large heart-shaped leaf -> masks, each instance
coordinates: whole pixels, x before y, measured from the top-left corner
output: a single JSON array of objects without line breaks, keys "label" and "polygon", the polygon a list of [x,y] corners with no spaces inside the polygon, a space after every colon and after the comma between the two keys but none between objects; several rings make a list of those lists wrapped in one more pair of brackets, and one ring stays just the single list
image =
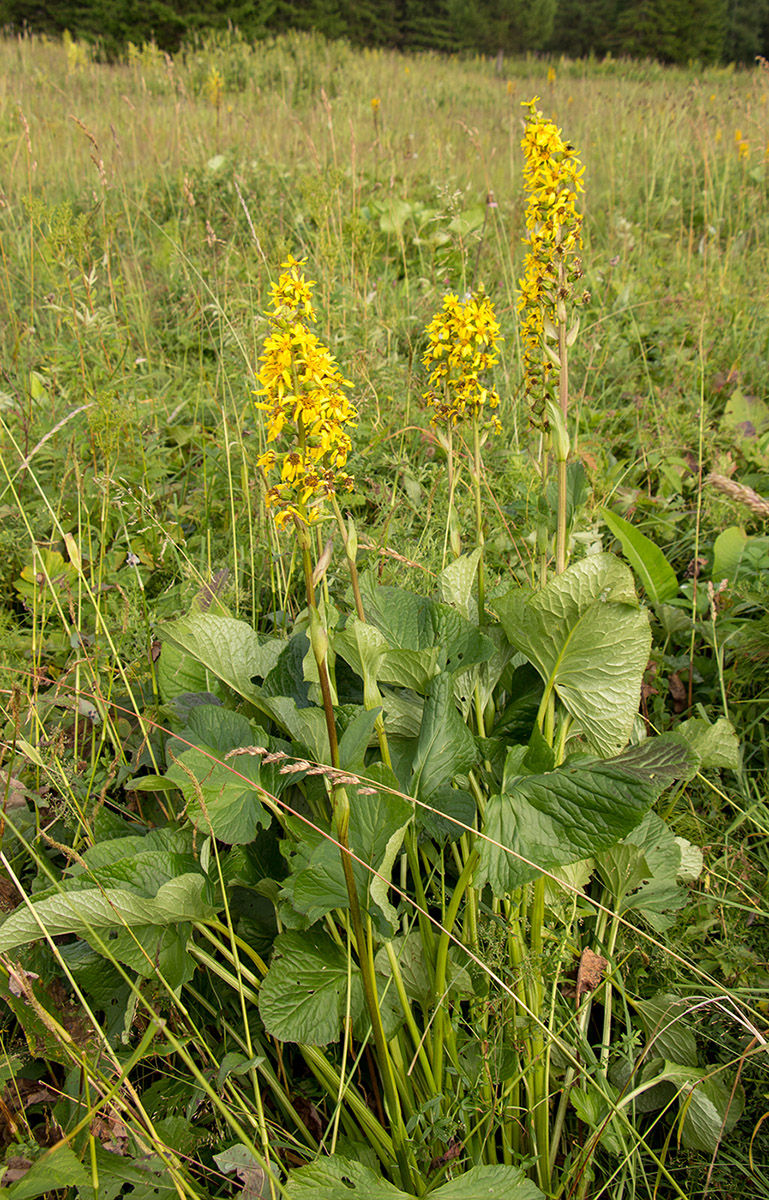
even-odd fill
[{"label": "large heart-shaped leaf", "polygon": [[[411,1196],[387,1181],[360,1162],[336,1154],[292,1172],[286,1187],[288,1197],[292,1200],[347,1200],[354,1195],[357,1200],[411,1200]],[[542,1200],[543,1195],[539,1188],[528,1179],[519,1167],[496,1165],[473,1167],[462,1175],[430,1192],[430,1196],[438,1200]]]},{"label": "large heart-shaped leaf", "polygon": [[207,881],[201,873],[188,873],[164,883],[153,897],[142,896],[125,888],[103,887],[64,892],[36,900],[31,910],[26,904],[8,915],[0,926],[0,954],[45,937],[73,933],[85,939],[102,953],[107,945],[112,955],[146,977],[152,975],[157,966],[164,975],[180,982],[189,977],[189,965],[186,961],[185,947],[188,934],[186,923],[214,916],[216,911],[205,897]]},{"label": "large heart-shaped leaf", "polygon": [[422,722],[413,763],[410,793],[420,800],[428,802],[433,794],[450,785],[456,775],[467,772],[478,759],[478,749],[474,738],[459,714],[455,704],[452,678],[447,672],[443,672],[431,682],[424,708]]},{"label": "large heart-shaped leaf", "polygon": [[[364,1034],[369,1022],[365,1002],[360,969],[336,943],[318,929],[305,932],[284,932],[275,940],[273,960],[260,988],[259,1010],[266,1031],[280,1041],[322,1045],[338,1040],[349,1001],[353,1027],[358,1035]],[[393,989],[386,990],[386,980],[380,979],[380,1006],[386,1033],[390,1036],[400,1021],[395,1012]]]},{"label": "large heart-shaped leaf", "polygon": [[165,775],[184,793],[187,804],[186,811],[194,826],[228,844],[244,844],[254,840],[259,826],[268,827],[272,816],[259,800],[263,790],[270,792],[280,781],[271,770],[263,782],[260,756],[240,755],[225,762],[230,750],[265,743],[268,739],[261,729],[255,729],[245,717],[220,706],[206,705],[191,710],[188,726],[168,745],[169,758],[175,759]]},{"label": "large heart-shaped leaf", "polygon": [[[397,781],[382,764],[375,764],[369,771],[368,786],[361,792],[350,792],[350,820],[348,833],[353,859],[353,871],[361,906],[371,912],[378,924],[385,922],[383,932],[390,933],[397,916],[387,897],[387,886],[395,858],[401,846],[406,827],[413,816],[413,804],[388,789],[397,787]],[[349,901],[341,860],[341,851],[334,841],[316,836],[313,840],[304,835],[298,844],[292,860],[292,873],[284,883],[284,890],[296,909],[315,921],[334,908],[348,908]],[[374,788],[378,780],[388,787],[383,790]]]},{"label": "large heart-shaped leaf", "polygon": [[517,588],[495,601],[500,620],[511,643],[527,655],[544,680],[546,688],[553,688],[566,709],[579,723],[589,746],[605,758],[617,753],[628,741],[638,707],[642,675],[648,660],[652,640],[646,613],[639,609],[630,569],[613,555],[601,554],[587,557],[551,579],[540,592]]},{"label": "large heart-shaped leaf", "polygon": [[286,644],[275,637],[264,642],[248,623],[233,618],[207,613],[190,615],[164,625],[162,629],[162,639],[182,651],[242,697],[259,707],[258,691],[252,679],[266,677],[275,665]]},{"label": "large heart-shaped leaf", "polygon": [[550,870],[588,857],[615,844],[638,824],[653,802],[673,781],[690,777],[699,763],[693,751],[673,733],[643,742],[611,760],[581,760],[544,774],[521,776],[509,782],[509,792],[492,797],[486,807],[484,832],[492,841],[483,841],[476,887],[488,882],[496,895],[503,895],[538,875],[536,866]]}]

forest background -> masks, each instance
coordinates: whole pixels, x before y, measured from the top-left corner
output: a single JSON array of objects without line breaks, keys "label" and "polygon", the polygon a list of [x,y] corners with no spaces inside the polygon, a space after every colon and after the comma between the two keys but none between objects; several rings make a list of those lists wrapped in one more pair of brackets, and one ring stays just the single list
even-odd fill
[{"label": "forest background", "polygon": [[402,49],[516,54],[549,51],[574,57],[590,55],[656,59],[669,63],[751,62],[757,55],[769,56],[769,0],[526,0],[364,0],[140,0],[0,0],[0,26],[61,35],[65,32],[97,44],[105,58],[118,56],[130,41],[139,44],[153,39],[162,50],[173,52],[189,37],[235,24],[246,39],[256,39],[288,30],[315,30],[329,38],[345,37],[354,44]]}]

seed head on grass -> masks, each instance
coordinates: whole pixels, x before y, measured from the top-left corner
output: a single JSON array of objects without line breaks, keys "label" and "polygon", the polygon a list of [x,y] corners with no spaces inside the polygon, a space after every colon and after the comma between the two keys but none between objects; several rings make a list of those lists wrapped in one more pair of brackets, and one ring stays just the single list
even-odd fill
[{"label": "seed head on grass", "polygon": [[520,294],[518,306],[521,315],[525,388],[535,414],[541,417],[558,375],[556,357],[547,354],[546,339],[555,337],[559,321],[565,320],[566,302],[582,272],[580,257],[582,216],[575,205],[583,188],[582,176],[584,172],[574,147],[563,139],[560,130],[536,108],[538,96],[524,105],[528,110],[522,146],[525,153],[524,180],[527,193],[525,275],[519,280]]},{"label": "seed head on grass", "polygon": [[[428,389],[423,398],[435,409],[432,419],[434,424],[439,422],[453,426],[467,418],[478,418],[484,409],[495,410],[500,402],[498,393],[484,384],[482,378],[498,361],[497,345],[501,339],[492,301],[480,292],[475,292],[463,302],[454,294],[448,294],[444,299],[442,310],[435,315],[426,330],[430,342],[423,356],[423,364],[430,369]],[[497,433],[500,429],[499,420],[493,412],[489,422]]]},{"label": "seed head on grass", "polygon": [[[312,302],[314,282],[306,279],[302,271],[303,262],[289,256],[277,282],[270,287],[271,309],[267,314],[270,330],[260,360],[258,396],[265,397],[255,406],[268,414],[267,450],[257,461],[267,480],[266,505],[274,511],[277,526],[293,520],[312,525],[323,516],[323,500],[339,491],[352,491],[353,479],[344,471],[351,445],[348,429],[353,428],[358,414],[344,389],[353,385],[343,378],[331,354],[308,326],[316,320]],[[270,485],[270,475],[279,469],[281,479]]]}]

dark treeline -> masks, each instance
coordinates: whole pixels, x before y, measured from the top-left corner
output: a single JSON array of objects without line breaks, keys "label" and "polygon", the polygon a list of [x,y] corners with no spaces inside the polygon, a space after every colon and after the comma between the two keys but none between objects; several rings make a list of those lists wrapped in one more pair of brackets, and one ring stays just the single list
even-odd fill
[{"label": "dark treeline", "polygon": [[314,29],[331,38],[344,37],[357,44],[389,46],[404,49],[516,54],[529,51],[562,53],[574,57],[611,54],[616,57],[655,58],[668,63],[750,61],[758,54],[769,55],[769,0],[0,0],[0,26],[56,35],[65,32],[95,42],[108,57],[120,54],[127,44],[154,40],[163,50],[176,51],[185,40],[203,32],[235,25],[249,40],[290,29]]}]

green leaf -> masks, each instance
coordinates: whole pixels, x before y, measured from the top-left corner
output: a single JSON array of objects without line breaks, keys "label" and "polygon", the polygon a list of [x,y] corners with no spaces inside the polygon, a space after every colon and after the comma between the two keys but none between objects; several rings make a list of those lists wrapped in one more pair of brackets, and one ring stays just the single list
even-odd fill
[{"label": "green leaf", "polygon": [[451,676],[447,672],[443,672],[431,682],[426,701],[413,764],[410,793],[419,799],[429,803],[431,796],[451,783],[455,776],[465,773],[477,762],[478,752],[475,740],[456,709]]},{"label": "green leaf", "polygon": [[370,710],[361,709],[352,718],[339,742],[339,765],[342,770],[358,774],[365,774],[365,754],[374,733],[376,721],[382,710],[378,707]]},{"label": "green leaf", "polygon": [[649,869],[646,882],[624,898],[620,908],[622,914],[631,910],[639,911],[656,930],[661,932],[672,923],[672,918],[664,916],[683,907],[688,899],[688,891],[678,885],[678,876],[681,865],[681,850],[677,840],[663,820],[655,812],[648,812],[642,822],[625,838],[625,847],[634,847],[643,855]]},{"label": "green leaf", "polygon": [[477,622],[477,605],[472,594],[481,556],[481,549],[477,548],[470,553],[461,555],[442,570],[437,579],[438,593],[442,601],[456,608],[464,617],[472,622]]},{"label": "green leaf", "polygon": [[292,1171],[286,1185],[286,1192],[290,1200],[322,1200],[366,1200],[409,1200],[408,1195],[384,1179],[362,1163],[339,1155],[331,1155],[305,1167]]},{"label": "green leaf", "polygon": [[509,794],[492,796],[486,807],[484,833],[497,845],[484,840],[475,886],[488,882],[496,895],[503,895],[538,875],[537,868],[515,857],[509,850],[539,867],[549,870],[591,856],[612,846],[636,826],[653,803],[674,780],[689,777],[696,768],[697,759],[684,742],[671,733],[634,746],[612,760],[580,760],[543,775],[520,776],[509,783]]},{"label": "green leaf", "polygon": [[153,898],[146,898],[124,889],[113,888],[81,890],[74,894],[65,892],[34,902],[34,915],[26,905],[7,916],[0,926],[0,954],[40,940],[44,929],[50,937],[71,933],[82,937],[103,953],[106,944],[112,955],[147,977],[154,973],[156,960],[162,972],[178,973],[185,966],[186,923],[215,915],[216,911],[203,897],[207,882],[202,874],[185,874],[162,885]]},{"label": "green leaf", "polygon": [[[361,1163],[338,1155],[333,1155],[291,1173],[287,1186],[287,1193],[291,1200],[349,1200],[353,1195],[356,1200],[410,1200],[409,1196]],[[443,1200],[541,1200],[543,1194],[516,1166],[475,1166],[462,1175],[430,1192],[430,1196]]]},{"label": "green leaf", "polygon": [[687,741],[699,756],[702,768],[721,768],[738,769],[740,760],[739,751],[739,740],[736,732],[727,718],[722,717],[712,724],[702,718],[691,718],[686,721],[676,725],[676,733]]},{"label": "green leaf", "polygon": [[717,537],[714,544],[714,559],[711,574],[712,581],[717,586],[724,578],[733,584],[739,576],[741,564],[749,539],[744,530],[738,527],[731,526],[721,532]]},{"label": "green leaf", "polygon": [[91,1185],[91,1175],[75,1155],[69,1146],[65,1144],[50,1151],[34,1162],[24,1176],[5,1191],[8,1200],[31,1200],[46,1193],[69,1187],[79,1187]]},{"label": "green leaf", "polygon": [[690,1023],[687,1019],[689,1010],[685,1001],[673,994],[659,993],[653,997],[636,1002],[634,1006],[639,1016],[647,1038],[645,1055],[668,1060],[686,1067],[697,1068],[697,1043]]},{"label": "green leaf", "polygon": [[168,642],[184,652],[242,697],[259,707],[258,689],[253,682],[254,677],[265,678],[275,664],[286,643],[274,638],[264,642],[248,623],[232,618],[207,613],[190,615],[164,625],[161,632],[163,643]]},{"label": "green leaf", "polygon": [[511,1166],[496,1165],[473,1167],[462,1175],[455,1179],[430,1192],[430,1196],[440,1200],[542,1200],[543,1194],[537,1186],[527,1178],[520,1168]]},{"label": "green leaf", "polygon": [[617,753],[628,742],[639,705],[641,681],[652,643],[647,614],[639,609],[629,568],[613,555],[599,554],[581,560],[550,580],[539,593],[518,587],[495,602],[504,629],[512,644],[525,653],[542,677],[547,688],[553,687],[568,712],[578,721],[591,748],[604,757]]},{"label": "green leaf", "polygon": [[[386,639],[391,650],[412,652],[438,651],[438,666],[449,672],[467,669],[477,663],[488,661],[494,651],[494,645],[477,627],[450,606],[396,588],[376,586],[368,574],[362,578],[361,584],[368,620],[378,628]],[[390,679],[381,672],[380,679],[404,686],[399,679]],[[399,661],[407,664],[408,658],[404,655]]]},{"label": "green leaf", "polygon": [[642,584],[649,600],[655,606],[674,598],[678,592],[678,582],[674,571],[662,551],[647,537],[621,516],[607,509],[601,509],[601,516],[614,536],[620,540],[624,554],[631,564]]},{"label": "green leaf", "polygon": [[261,729],[255,730],[244,716],[219,706],[205,705],[192,709],[188,725],[178,737],[168,741],[168,755],[177,757],[165,774],[185,795],[187,815],[195,827],[228,844],[244,844],[254,840],[259,826],[268,827],[272,816],[261,802],[260,795],[274,783],[273,775],[263,784],[260,757],[253,755],[242,755],[223,761],[232,750],[253,746],[256,740],[264,743],[266,736]]},{"label": "green leaf", "polygon": [[[355,793],[350,796],[351,809],[348,835],[353,858],[353,872],[361,905],[380,923],[382,913],[386,923],[382,932],[390,933],[396,915],[387,898],[387,887],[395,857],[401,845],[406,828],[413,815],[413,803],[387,790],[376,789],[373,794]],[[306,914],[313,923],[334,908],[347,909],[349,901],[339,848],[335,842],[317,834],[313,845],[304,830],[292,860],[292,874],[284,883],[285,891],[298,911]],[[369,769],[367,782],[373,789],[378,781],[397,788],[397,783],[385,766],[375,765]]]},{"label": "green leaf", "polygon": [[681,1140],[685,1148],[712,1155],[737,1123],[744,1107],[744,1094],[741,1087],[737,1087],[734,1091],[723,1082],[723,1075],[666,1062],[661,1078],[673,1083],[679,1090],[679,1100],[681,1104]]},{"label": "green leaf", "polygon": [[[282,1041],[322,1045],[338,1040],[347,1008],[348,989],[353,1027],[359,1036],[369,1027],[360,969],[334,941],[317,929],[304,932],[283,932],[276,938],[272,962],[260,988],[259,1010],[266,1032]],[[386,997],[382,995],[387,982],[379,977],[380,1005],[385,1031],[390,1037],[400,1021],[395,1012],[391,985]]]}]

